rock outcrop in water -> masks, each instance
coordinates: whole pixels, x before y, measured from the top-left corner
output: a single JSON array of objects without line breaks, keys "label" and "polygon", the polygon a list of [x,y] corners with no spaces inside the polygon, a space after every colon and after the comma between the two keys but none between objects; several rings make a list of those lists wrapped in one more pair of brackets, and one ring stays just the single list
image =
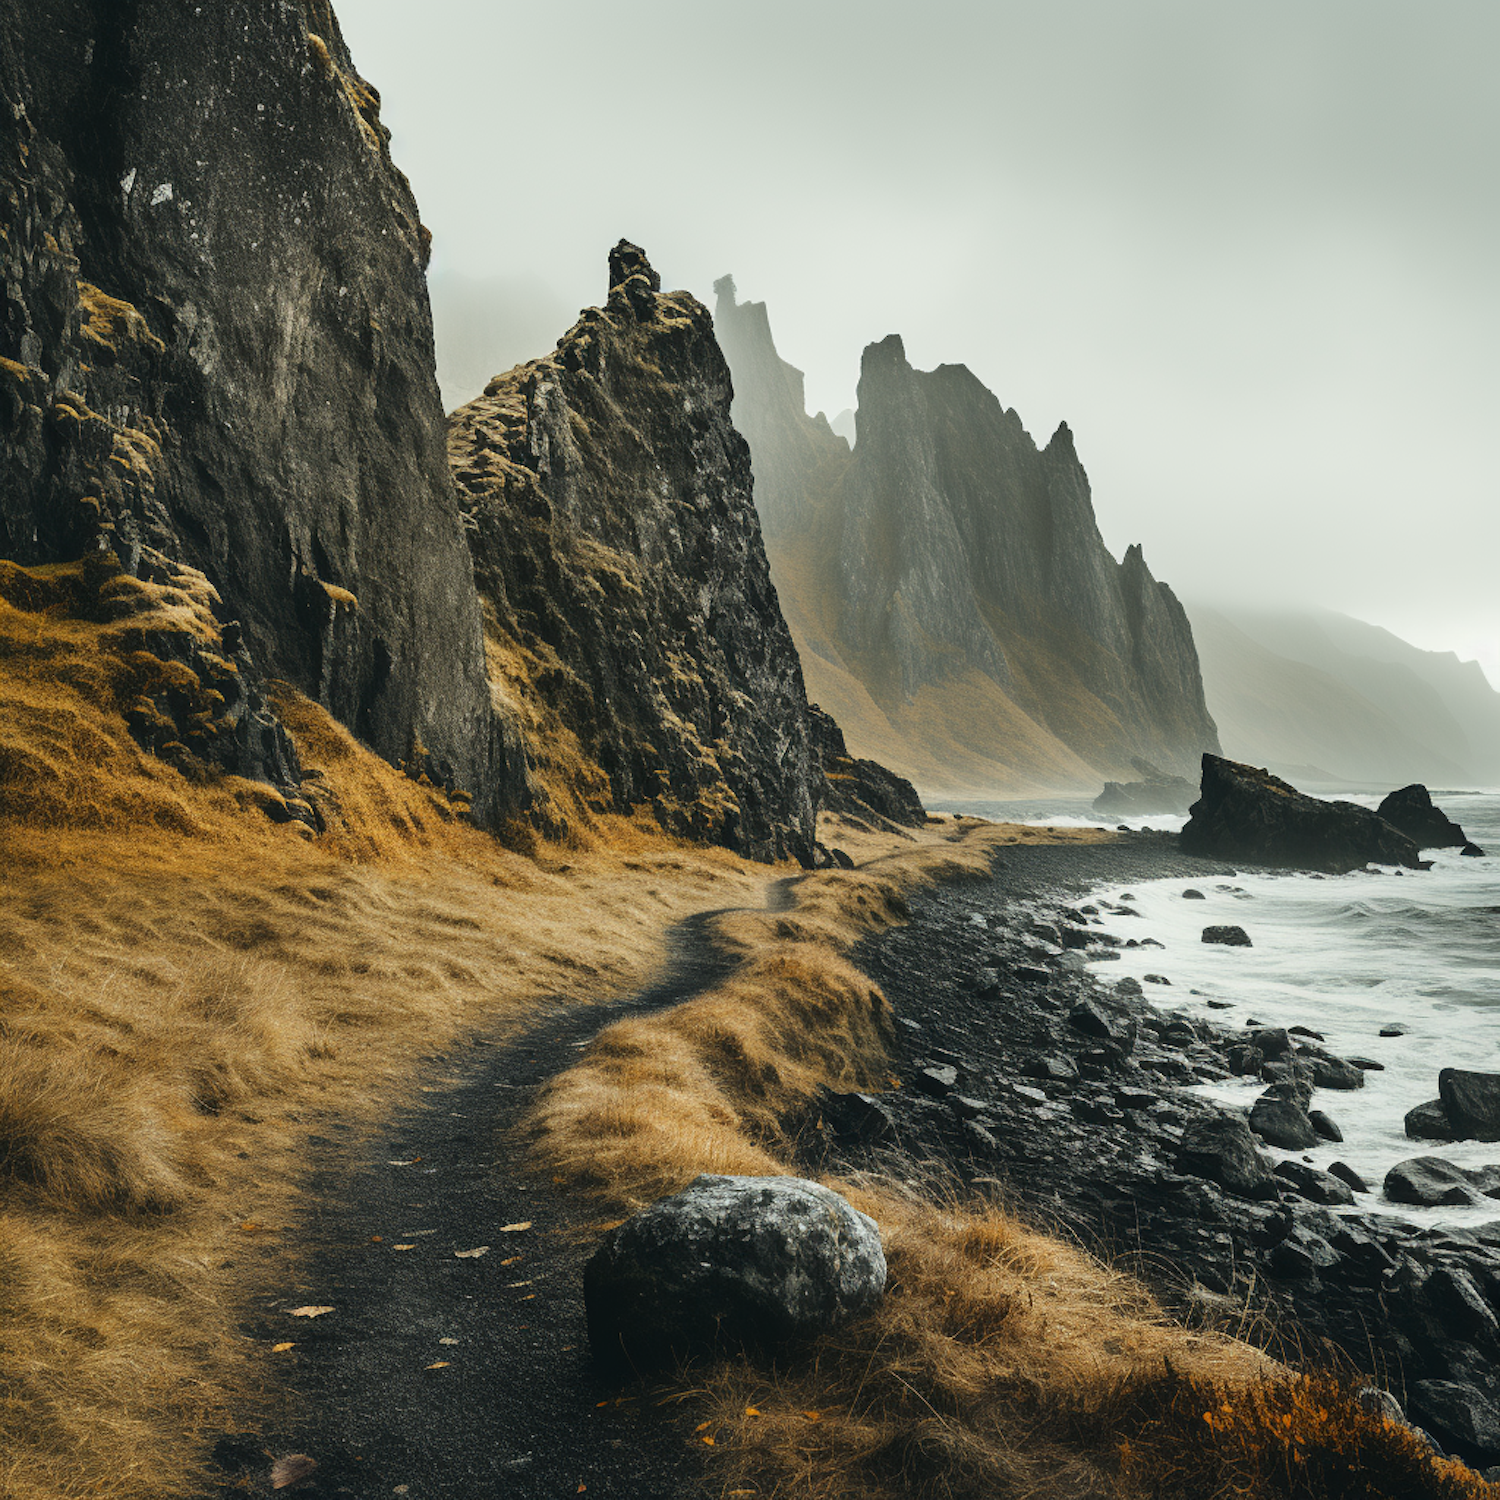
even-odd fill
[{"label": "rock outcrop in water", "polygon": [[730,421],[731,382],[707,310],[687,293],[665,293],[642,251],[622,241],[610,256],[608,305],[587,310],[550,355],[500,376],[451,418],[450,448],[489,628],[491,671],[528,725],[527,740],[553,817],[564,824],[581,798],[581,812],[628,811],[644,803],[670,832],[721,843],[755,858],[813,858],[815,808],[824,790],[798,658],[772,586],[752,496],[749,449]]},{"label": "rock outcrop in water", "polygon": [[1041,450],[1009,411],[962,365],[916,372],[895,335],[866,348],[860,386],[856,449],[803,410],[801,376],[777,356],[763,304],[739,304],[730,278],[718,282],[717,326],[735,378],[735,418],[750,440],[773,569],[814,695],[834,712],[859,754],[872,754],[928,787],[1012,792],[1082,786],[1127,771],[1135,755],[1184,773],[1219,742],[1204,702],[1191,629],[1173,594],[1152,577],[1137,546],[1117,564],[1098,535],[1086,477],[1065,424]]},{"label": "rock outcrop in water", "polygon": [[1183,849],[1191,853],[1277,866],[1341,873],[1376,863],[1421,868],[1418,846],[1369,809],[1347,802],[1319,800],[1305,795],[1265,771],[1205,753],[1202,760],[1201,795],[1179,837]]},{"label": "rock outcrop in water", "polygon": [[1126,783],[1106,782],[1103,792],[1092,802],[1095,811],[1120,815],[1146,815],[1154,813],[1185,813],[1200,792],[1197,783],[1185,777],[1168,775],[1140,757],[1134,757],[1132,763],[1140,775],[1140,780]]},{"label": "rock outcrop in water", "polygon": [[96,557],[86,611],[128,611],[135,584],[195,591],[200,573],[217,594],[215,640],[181,629],[141,645],[189,671],[207,705],[179,712],[166,692],[138,708],[148,745],[285,785],[297,778],[296,760],[262,697],[258,674],[280,676],[325,705],[383,755],[473,794],[481,817],[497,818],[523,798],[522,772],[500,729],[486,682],[481,617],[446,463],[423,270],[426,240],[407,181],[391,162],[377,94],[358,74],[325,0],[256,7],[80,0],[64,7],[0,0],[0,221],[0,434],[0,556],[26,566]]},{"label": "rock outcrop in water", "polygon": [[1483,851],[1469,840],[1461,827],[1451,820],[1433,804],[1428,788],[1420,784],[1412,784],[1394,791],[1382,800],[1377,810],[1378,815],[1412,840],[1421,848],[1460,848],[1464,854],[1482,855]]}]

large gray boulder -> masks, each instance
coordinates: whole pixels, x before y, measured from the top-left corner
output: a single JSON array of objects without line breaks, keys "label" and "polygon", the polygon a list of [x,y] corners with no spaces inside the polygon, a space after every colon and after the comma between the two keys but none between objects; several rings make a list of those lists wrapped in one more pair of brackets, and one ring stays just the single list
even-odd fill
[{"label": "large gray boulder", "polygon": [[1270,865],[1342,873],[1376,863],[1421,868],[1418,845],[1370,810],[1351,803],[1325,801],[1305,795],[1267,771],[1205,753],[1202,760],[1201,795],[1179,837],[1185,852]]},{"label": "large gray boulder", "polygon": [[609,1233],[585,1269],[584,1290],[590,1340],[598,1357],[641,1365],[721,1345],[767,1345],[820,1332],[876,1305],[885,1291],[886,1267],[877,1225],[829,1189],[799,1178],[703,1175],[683,1191],[644,1210]]}]

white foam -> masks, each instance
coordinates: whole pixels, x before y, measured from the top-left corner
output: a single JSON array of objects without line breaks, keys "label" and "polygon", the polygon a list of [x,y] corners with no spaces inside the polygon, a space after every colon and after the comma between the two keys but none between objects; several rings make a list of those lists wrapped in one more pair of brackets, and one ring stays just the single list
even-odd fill
[{"label": "white foam", "polygon": [[[1127,891],[1139,919],[1102,913],[1106,929],[1123,939],[1155,937],[1165,948],[1120,949],[1121,959],[1096,970],[1102,980],[1133,974],[1155,1004],[1233,1027],[1252,1019],[1273,1026],[1304,1025],[1321,1033],[1330,1052],[1379,1060],[1385,1070],[1366,1072],[1366,1087],[1355,1091],[1318,1090],[1312,1102],[1336,1120],[1346,1140],[1302,1153],[1272,1152],[1273,1157],[1308,1159],[1321,1168],[1341,1159],[1367,1179],[1374,1192],[1357,1196],[1356,1207],[1400,1214],[1425,1224],[1474,1224],[1500,1217],[1500,1201],[1491,1208],[1420,1210],[1392,1204],[1378,1191],[1388,1169],[1398,1161],[1430,1153],[1470,1168],[1500,1162],[1500,1144],[1419,1142],[1405,1137],[1402,1120],[1410,1108],[1437,1096],[1437,1074],[1445,1065],[1500,1073],[1500,797],[1478,795],[1444,797],[1443,809],[1493,854],[1483,861],[1429,850],[1435,866],[1428,872],[1383,871],[1324,878],[1289,874],[1242,874],[1231,879],[1172,879],[1101,888],[1094,894],[1114,901]],[[1253,939],[1250,949],[1202,943],[1204,926],[1242,925]],[[1237,1080],[1198,1091],[1246,1107],[1264,1085]],[[1389,1022],[1405,1026],[1405,1036],[1383,1039],[1377,1033]],[[1171,987],[1143,984],[1146,974],[1165,975]],[[1183,899],[1188,887],[1203,891],[1205,901]],[[1209,998],[1231,1002],[1228,1009],[1209,1008]]]}]

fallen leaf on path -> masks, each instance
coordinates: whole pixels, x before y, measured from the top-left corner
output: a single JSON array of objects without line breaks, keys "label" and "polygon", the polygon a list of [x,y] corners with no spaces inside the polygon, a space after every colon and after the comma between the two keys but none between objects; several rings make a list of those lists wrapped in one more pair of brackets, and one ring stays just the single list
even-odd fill
[{"label": "fallen leaf on path", "polygon": [[241,1232],[248,1233],[272,1232],[271,1227],[254,1220],[247,1220],[240,1223],[238,1227]]},{"label": "fallen leaf on path", "polygon": [[383,1243],[383,1237],[379,1235],[372,1235],[370,1238],[370,1242],[376,1244]]},{"label": "fallen leaf on path", "polygon": [[281,1353],[289,1351],[295,1347],[294,1342],[280,1342],[272,1345],[272,1352],[277,1353]]},{"label": "fallen leaf on path", "polygon": [[468,1250],[456,1250],[454,1254],[456,1258],[477,1258],[487,1254],[490,1248],[488,1245],[476,1247]]},{"label": "fallen leaf on path", "polygon": [[821,1413],[817,1411],[804,1411],[803,1414],[805,1418],[811,1421],[821,1421]]},{"label": "fallen leaf on path", "polygon": [[532,1221],[522,1221],[502,1226],[498,1232],[507,1233],[511,1233],[529,1230],[532,1226]]},{"label": "fallen leaf on path", "polygon": [[391,1248],[395,1251],[406,1251],[417,1248],[415,1244],[409,1243],[394,1243]]},{"label": "fallen leaf on path", "polygon": [[272,1470],[272,1481],[273,1489],[278,1490],[294,1485],[308,1478],[318,1467],[317,1461],[306,1454],[293,1454],[278,1459],[274,1462]]},{"label": "fallen leaf on path", "polygon": [[700,1433],[706,1430],[711,1425],[710,1421],[705,1421],[697,1425],[693,1430],[696,1433]]},{"label": "fallen leaf on path", "polygon": [[450,1362],[446,1361],[437,1361],[425,1367],[425,1369],[430,1370],[439,1369],[449,1367]]},{"label": "fallen leaf on path", "polygon": [[752,1417],[761,1415],[760,1409],[753,1406],[746,1406],[744,1414]]},{"label": "fallen leaf on path", "polygon": [[310,1305],[290,1310],[288,1315],[295,1317],[315,1318],[330,1313],[335,1310],[333,1306],[324,1306]]},{"label": "fallen leaf on path", "polygon": [[711,1434],[704,1434],[701,1439],[703,1444],[711,1446],[715,1445],[715,1437]]}]

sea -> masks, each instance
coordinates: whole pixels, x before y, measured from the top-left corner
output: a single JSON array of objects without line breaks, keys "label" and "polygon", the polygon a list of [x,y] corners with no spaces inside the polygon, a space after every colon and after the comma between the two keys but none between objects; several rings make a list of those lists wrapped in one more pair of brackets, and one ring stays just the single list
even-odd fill
[{"label": "sea", "polygon": [[[1159,1009],[1227,1024],[1311,1027],[1334,1055],[1379,1062],[1358,1091],[1317,1090],[1313,1100],[1342,1130],[1345,1141],[1302,1152],[1268,1151],[1274,1159],[1296,1158],[1326,1169],[1335,1160],[1353,1167],[1372,1187],[1351,1211],[1387,1212],[1424,1225],[1464,1226],[1500,1218],[1500,1201],[1489,1207],[1418,1209],[1390,1203],[1380,1191],[1386,1171],[1400,1160],[1431,1153],[1466,1167],[1500,1163],[1500,1143],[1430,1143],[1406,1138],[1402,1120],[1411,1107],[1437,1097],[1437,1073],[1445,1066],[1500,1073],[1500,790],[1432,789],[1433,801],[1488,853],[1486,858],[1463,857],[1456,851],[1423,851],[1433,866],[1424,872],[1378,867],[1341,876],[1244,871],[1230,878],[1165,879],[1095,887],[1095,895],[1131,906],[1139,918],[1104,916],[1105,929],[1124,939],[1155,937],[1164,947],[1124,949],[1119,959],[1096,967],[1103,981],[1133,974]],[[1127,818],[1095,814],[1086,800],[942,803],[943,809],[1042,826],[1179,829],[1187,818],[1167,815]],[[1229,1104],[1248,1107],[1264,1085],[1237,1079],[1195,1090]],[[1252,937],[1250,948],[1203,944],[1204,926],[1238,924]],[[1338,791],[1335,797],[1374,808],[1389,789]],[[1203,892],[1203,901],[1183,897],[1188,887]]]}]

